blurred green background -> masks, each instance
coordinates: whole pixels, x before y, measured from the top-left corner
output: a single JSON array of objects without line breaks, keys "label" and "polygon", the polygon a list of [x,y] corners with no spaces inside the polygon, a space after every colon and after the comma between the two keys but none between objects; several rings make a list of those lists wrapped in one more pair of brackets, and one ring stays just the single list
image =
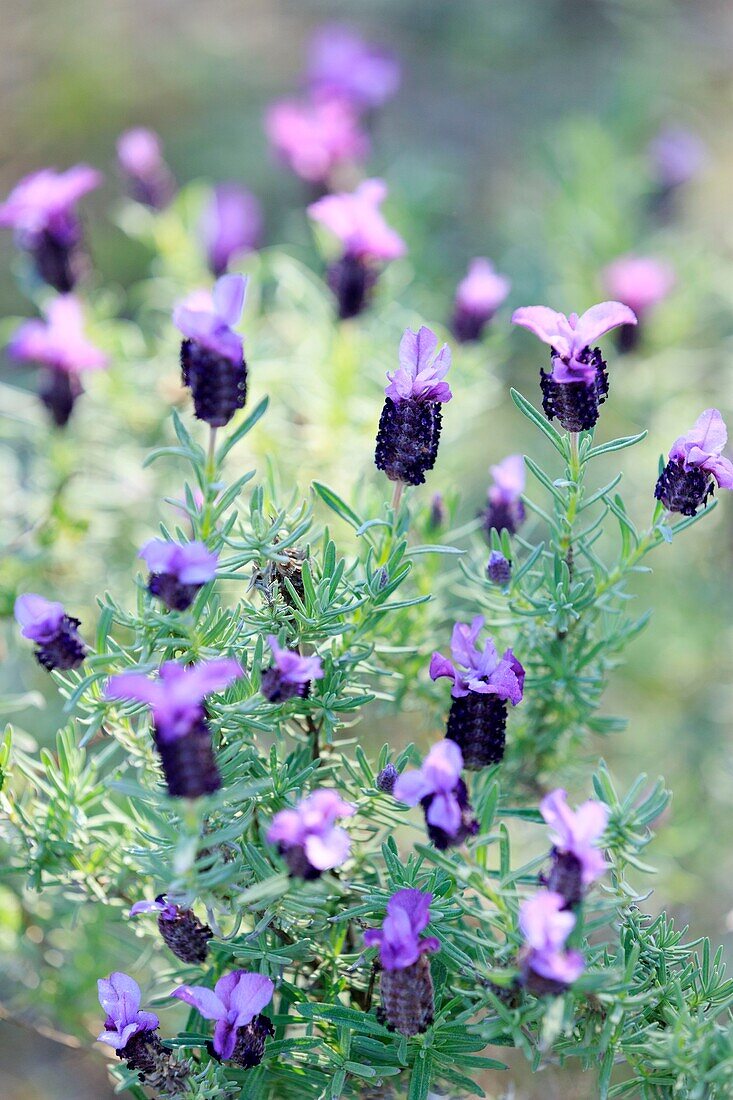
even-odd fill
[{"label": "blurred green background", "polygon": [[[119,131],[138,123],[158,130],[178,181],[238,179],[258,194],[265,208],[267,245],[284,244],[293,256],[318,269],[299,182],[272,161],[261,120],[268,101],[297,90],[308,35],[321,21],[339,19],[397,50],[405,66],[402,89],[377,120],[369,171],[390,182],[390,214],[411,248],[399,291],[402,303],[438,323],[447,321],[454,288],[472,254],[488,254],[513,279],[511,306],[541,301],[570,312],[602,298],[598,268],[629,249],[668,258],[677,271],[676,291],[651,319],[640,353],[612,363],[614,393],[603,414],[603,438],[650,428],[650,439],[623,462],[631,511],[645,521],[659,454],[711,403],[733,419],[733,217],[733,7],[723,0],[381,0],[346,3],[281,0],[4,0],[0,58],[2,88],[0,195],[35,167],[88,161],[107,171],[106,187],[86,201],[88,233],[99,282],[120,296],[144,274],[144,256],[108,215],[118,199],[113,147]],[[653,605],[653,620],[616,674],[603,711],[629,717],[628,730],[598,747],[622,781],[642,771],[664,775],[675,797],[649,857],[660,869],[651,906],[667,904],[692,930],[733,947],[733,864],[732,611],[733,512],[727,499],[711,519],[659,552],[652,577],[639,578],[640,609]],[[429,488],[450,493],[459,483],[468,519],[482,505],[489,463],[528,446],[525,428],[505,396],[510,382],[536,400],[537,349],[508,330],[506,309],[477,361],[488,373],[482,421],[454,409],[449,448]],[[0,1094],[11,1099],[108,1096],[100,1060],[0,1022]],[[102,576],[118,594],[129,579],[141,519],[100,534],[87,493],[105,492],[105,471],[117,458],[89,451],[92,488],[79,493],[83,523],[73,539],[66,530],[57,551],[66,575],[92,607],[91,578]],[[704,171],[683,191],[675,223],[658,227],[648,216],[647,142],[663,124],[689,126],[709,149]],[[48,988],[74,998],[73,931],[54,944],[54,930],[35,924],[25,930],[50,970],[67,968]],[[0,317],[20,317],[29,310],[12,274],[17,264],[9,233],[0,237]],[[54,693],[8,633],[4,686]],[[571,1096],[566,1076],[547,1072],[534,1082],[516,1077],[516,1096]],[[133,466],[116,480],[134,508],[152,487]],[[0,978],[0,1000],[8,1001],[18,980],[31,990],[50,979],[27,971]],[[0,441],[15,470],[20,447],[17,420]],[[155,443],[156,421],[135,409],[143,443]],[[18,913],[0,918],[0,949],[12,942]],[[90,964],[102,926],[78,935]],[[25,726],[38,735],[48,724],[47,716],[30,714]],[[122,381],[114,397],[119,402],[140,400]],[[19,578],[9,565],[1,589],[9,593]],[[14,389],[23,379],[13,367],[4,372]],[[85,446],[84,414],[73,447]],[[496,1097],[513,1085],[492,1080]],[[154,508],[148,499],[142,519],[153,522]],[[590,1096],[580,1080],[575,1096]]]}]

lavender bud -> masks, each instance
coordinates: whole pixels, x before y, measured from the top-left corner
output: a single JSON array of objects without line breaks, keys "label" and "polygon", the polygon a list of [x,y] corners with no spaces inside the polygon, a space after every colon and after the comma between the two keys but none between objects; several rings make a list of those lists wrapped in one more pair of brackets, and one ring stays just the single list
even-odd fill
[{"label": "lavender bud", "polygon": [[406,1036],[414,1036],[425,1031],[434,1020],[434,991],[429,960],[426,955],[422,953],[415,963],[405,968],[388,970],[383,970],[380,979],[381,1003],[381,1016],[389,1029]]},{"label": "lavender bud", "polygon": [[500,551],[493,550],[490,555],[487,567],[487,574],[488,578],[492,583],[505,588],[511,580],[512,564]]},{"label": "lavender bud", "polygon": [[706,505],[708,497],[713,495],[715,486],[712,475],[701,467],[686,466],[685,461],[669,460],[656,483],[654,495],[669,511],[679,513],[685,516],[694,516],[699,508]]},{"label": "lavender bud", "polygon": [[208,953],[208,945],[213,936],[211,928],[201,922],[191,909],[186,909],[176,906],[176,914],[172,919],[161,912],[158,918],[158,928],[164,941],[173,954],[184,962],[191,964],[199,964],[204,962]]},{"label": "lavender bud", "polygon": [[[592,349],[587,347],[575,358],[595,372],[590,381],[559,382],[554,378],[552,372],[547,373],[541,368],[540,379],[544,411],[549,420],[557,418],[564,429],[571,432],[577,432],[593,428],[598,421],[599,407],[606,399],[609,389],[607,370],[599,348]],[[553,351],[553,366],[557,358]]]},{"label": "lavender bud", "polygon": [[469,691],[465,696],[453,698],[445,736],[455,742],[461,750],[465,767],[473,771],[500,762],[504,756],[507,713],[507,703],[496,694]]},{"label": "lavender bud", "polygon": [[342,258],[329,267],[327,275],[328,284],[337,299],[338,315],[340,319],[349,319],[358,315],[367,307],[374,286],[377,280],[377,273],[362,257],[347,253]]},{"label": "lavender bud", "polygon": [[453,791],[453,795],[461,812],[461,821],[456,833],[450,833],[440,827],[431,823],[428,819],[428,812],[432,803],[436,797],[435,793],[428,795],[421,800],[420,804],[425,814],[426,822],[426,828],[429,838],[438,850],[445,850],[452,846],[459,846],[470,836],[476,835],[478,831],[478,824],[469,801],[467,787],[463,780],[459,778]]},{"label": "lavender bud", "polygon": [[416,485],[424,483],[426,472],[434,467],[437,456],[442,424],[442,411],[439,403],[414,399],[403,400],[397,403],[387,398],[384,404],[378,428],[375,461],[377,468],[385,472],[390,480]]},{"label": "lavender bud", "polygon": [[236,411],[245,405],[247,390],[247,366],[243,357],[236,362],[205,347],[190,338],[181,344],[181,363],[183,383],[191,389],[196,417],[206,422],[212,427],[222,427],[230,421]]},{"label": "lavender bud", "polygon": [[376,788],[386,794],[392,794],[394,789],[395,783],[398,777],[399,773],[395,765],[390,762],[378,774],[376,780]]},{"label": "lavender bud", "polygon": [[162,737],[156,727],[155,739],[169,793],[173,797],[195,798],[213,793],[221,788],[221,779],[214,755],[210,731],[204,718],[199,718],[187,733],[173,738]]}]

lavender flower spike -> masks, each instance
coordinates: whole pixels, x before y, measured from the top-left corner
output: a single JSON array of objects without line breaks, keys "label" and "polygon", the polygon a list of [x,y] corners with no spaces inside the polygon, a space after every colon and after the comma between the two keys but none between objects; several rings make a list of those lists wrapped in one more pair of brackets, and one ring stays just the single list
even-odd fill
[{"label": "lavender flower spike", "polygon": [[163,1047],[157,1034],[159,1023],[157,1015],[139,1009],[141,997],[139,986],[132,978],[121,972],[113,972],[110,977],[98,981],[99,1001],[106,1014],[104,1029],[97,1039],[111,1046],[131,1070],[138,1071],[141,1080],[146,1084],[154,1085],[159,1092],[179,1096],[185,1088],[189,1070],[188,1064],[180,1062]]},{"label": "lavender flower spike", "polygon": [[221,691],[242,675],[242,668],[236,660],[222,658],[185,667],[171,660],[162,665],[158,681],[132,671],[110,678],[106,693],[108,698],[140,701],[148,704],[152,711],[154,726],[154,740],[159,753],[169,792],[172,797],[195,798],[218,790],[222,783],[213,753],[211,735],[203,706],[203,698],[211,693]]},{"label": "lavender flower spike", "polygon": [[212,295],[198,293],[176,307],[173,314],[173,322],[185,336],[181,348],[182,382],[191,389],[196,417],[215,427],[225,426],[237,410],[245,405],[247,386],[247,366],[244,358],[242,338],[232,328],[239,323],[244,303],[247,279],[240,275],[225,275],[217,280]]},{"label": "lavender flower spike", "polygon": [[169,204],[175,193],[175,182],[170,170],[163,157],[161,141],[159,137],[154,131],[142,127],[138,127],[125,131],[117,140],[117,154],[120,167],[126,178],[130,196],[134,200],[155,210],[162,210]]},{"label": "lavender flower spike", "polygon": [[154,901],[143,900],[134,904],[130,910],[130,917],[143,913],[154,912],[158,913],[158,928],[162,938],[173,954],[183,961],[190,964],[202,964],[208,955],[208,944],[214,935],[211,928],[201,922],[191,909],[166,901],[165,895],[159,895]]},{"label": "lavender flower spike", "polygon": [[160,539],[153,539],[146,543],[139,552],[139,556],[145,560],[150,570],[148,588],[151,594],[158,597],[171,610],[185,611],[191,604],[203,585],[215,577],[219,556],[209,550],[203,542],[195,541],[184,544],[173,543]]},{"label": "lavender flower spike", "polygon": [[259,1015],[272,998],[274,990],[273,982],[263,975],[236,970],[218,980],[213,990],[205,987],[183,985],[170,994],[195,1008],[204,1018],[216,1021],[213,1040],[213,1052],[221,1061],[231,1061],[247,1069],[260,1063],[263,1055],[266,1035],[274,1033],[269,1017]]},{"label": "lavender flower spike", "polygon": [[18,246],[33,256],[38,276],[63,295],[73,289],[80,272],[79,246],[81,241],[81,229],[75,210],[76,203],[86,194],[100,185],[102,178],[101,174],[87,165],[79,165],[60,173],[51,168],[43,169],[23,178],[0,206],[0,226],[13,227]]},{"label": "lavender flower spike", "polygon": [[276,844],[292,875],[308,880],[318,878],[323,871],[332,869],[345,863],[350,851],[350,840],[347,832],[333,823],[339,818],[354,816],[357,807],[343,800],[334,790],[320,789],[302,800],[293,808],[280,811],[275,815],[267,835],[270,842]]},{"label": "lavender flower spike", "polygon": [[267,642],[273,654],[274,663],[262,673],[260,689],[265,698],[271,703],[282,703],[294,697],[306,698],[309,694],[312,681],[323,678],[322,660],[317,655],[303,656],[296,650],[290,650],[279,645],[277,638],[273,635],[267,635]]},{"label": "lavender flower spike", "polygon": [[14,615],[21,628],[22,635],[36,644],[35,655],[38,662],[49,671],[58,670],[63,671],[79,667],[87,654],[88,650],[78,631],[80,620],[69,616],[61,603],[47,600],[36,593],[27,593],[18,597],[15,603]]},{"label": "lavender flower spike", "polygon": [[262,231],[262,215],[259,202],[251,192],[233,182],[225,182],[215,186],[210,199],[204,208],[199,228],[199,232],[206,254],[209,268],[216,277],[225,274],[233,260],[258,247]]},{"label": "lavender flower spike", "polygon": [[544,797],[540,804],[540,812],[551,830],[550,838],[554,845],[552,855],[553,862],[545,883],[550,890],[561,895],[567,908],[577,905],[590,885],[604,874],[608,865],[597,845],[608,823],[609,810],[606,805],[596,800],[587,800],[574,813],[567,804],[567,794],[563,789],[557,789]]},{"label": "lavender flower spike", "polygon": [[385,401],[379,423],[374,463],[392,480],[414,485],[423,484],[425,473],[435,465],[442,426],[441,404],[452,399],[450,387],[444,380],[451,364],[451,351],[446,343],[437,351],[437,335],[424,326],[416,333],[407,328],[402,338],[399,351],[399,369],[387,373],[389,383],[385,390]]},{"label": "lavender flower spike", "polygon": [[24,322],[15,332],[8,347],[9,356],[19,361],[40,363],[45,368],[47,376],[40,390],[41,400],[48,409],[55,424],[62,428],[68,421],[76,400],[83,390],[79,378],[81,372],[104,369],[108,364],[107,357],[85,336],[83,315],[80,303],[72,294],[66,294],[52,299],[44,308],[46,320],[35,319]]},{"label": "lavender flower spike", "polygon": [[443,740],[434,745],[426,756],[421,768],[403,773],[396,780],[393,793],[396,799],[412,806],[420,804],[424,811],[428,835],[438,849],[444,850],[450,846],[460,845],[467,837],[476,834],[478,826],[468,799],[467,787],[461,777],[463,759],[461,751],[457,744],[450,740]]},{"label": "lavender flower spike", "polygon": [[509,279],[497,273],[492,263],[484,257],[477,257],[470,262],[468,273],[457,286],[452,324],[452,330],[457,339],[462,342],[480,341],[484,329],[509,294],[511,283]]},{"label": "lavender flower spike", "polygon": [[669,453],[669,459],[656,484],[654,496],[670,511],[687,516],[694,516],[698,508],[705,505],[709,496],[713,494],[716,482],[720,489],[733,489],[733,463],[721,454],[727,442],[727,428],[718,409],[708,409],[703,412],[690,431],[676,440]]},{"label": "lavender flower spike", "polygon": [[481,648],[478,644],[478,637],[484,625],[484,617],[476,616],[470,624],[455,623],[451,641],[452,661],[435,652],[430,661],[430,679],[448,677],[454,682],[451,693],[453,698],[445,736],[459,746],[466,768],[477,769],[499,762],[504,754],[508,701],[514,706],[523,700],[524,668],[508,648],[500,658],[492,640],[488,637]]},{"label": "lavender flower spike", "polygon": [[575,916],[565,909],[565,901],[561,895],[542,888],[531,898],[526,900],[520,908],[519,925],[527,945],[522,962],[523,980],[528,990],[537,995],[556,995],[562,992],[580,976],[586,966],[583,957],[578,951],[565,951],[565,943],[576,922]]},{"label": "lavender flower spike", "polygon": [[329,24],[319,28],[313,36],[309,45],[308,74],[309,87],[316,96],[334,97],[349,102],[357,111],[369,111],[383,106],[397,92],[400,81],[400,65],[396,57],[391,51],[366,42],[348,27],[337,24]]},{"label": "lavender flower spike", "polygon": [[522,307],[513,313],[512,322],[528,329],[551,348],[551,373],[540,372],[544,412],[551,421],[555,416],[567,431],[574,432],[591,429],[598,420],[598,407],[608,395],[608,381],[606,367],[599,348],[591,347],[600,336],[621,325],[636,325],[637,319],[631,308],[619,302],[609,301],[593,306],[582,315],[572,314],[568,317],[545,306]]},{"label": "lavender flower spike", "polygon": [[407,1036],[413,1036],[425,1031],[432,1022],[434,1013],[434,993],[430,967],[426,954],[440,950],[440,941],[435,937],[420,937],[429,922],[432,895],[416,889],[402,889],[394,894],[387,903],[387,914],[380,929],[369,929],[363,934],[366,946],[380,946],[382,1014],[389,1028]]},{"label": "lavender flower spike", "polygon": [[484,527],[488,537],[494,528],[500,532],[506,529],[510,535],[515,534],[525,519],[525,508],[521,499],[525,486],[525,471],[524,460],[521,455],[510,455],[496,465],[490,467],[490,472],[493,478],[493,484],[489,487],[487,495],[487,507],[483,515]]},{"label": "lavender flower spike", "polygon": [[344,319],[356,316],[365,308],[377,279],[380,265],[405,255],[406,243],[386,222],[379,208],[387,195],[387,187],[381,179],[364,180],[352,193],[345,192],[325,196],[308,207],[308,214],[315,221],[325,226],[340,242],[343,248],[343,256],[329,268],[328,282],[337,299],[339,318]]}]

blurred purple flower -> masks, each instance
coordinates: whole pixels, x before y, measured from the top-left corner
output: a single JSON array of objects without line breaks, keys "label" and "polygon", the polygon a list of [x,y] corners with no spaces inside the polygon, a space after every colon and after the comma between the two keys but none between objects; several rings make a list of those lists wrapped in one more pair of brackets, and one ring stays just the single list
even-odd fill
[{"label": "blurred purple flower", "polygon": [[152,539],[144,545],[138,555],[146,561],[151,573],[148,584],[149,591],[160,598],[171,610],[185,610],[190,606],[202,586],[215,577],[219,555],[209,550],[204,543],[197,541],[181,544],[169,542],[161,539]]},{"label": "blurred purple flower", "polygon": [[215,186],[202,214],[199,230],[210,270],[217,277],[225,274],[233,259],[258,247],[262,231],[262,216],[260,204],[252,193],[234,182],[225,182]]},{"label": "blurred purple flower", "polygon": [[309,85],[315,94],[347,100],[358,110],[368,110],[382,106],[397,92],[400,82],[400,66],[395,54],[388,50],[368,43],[348,27],[337,24],[328,24],[319,28],[313,36],[309,47],[308,76]]},{"label": "blurred purple flower", "polygon": [[236,274],[222,276],[218,279],[210,296],[205,292],[197,292],[176,306],[173,313],[173,322],[183,335],[198,345],[236,364],[241,362],[243,355],[243,344],[241,336],[233,331],[233,327],[239,323],[243,308],[247,283],[246,277]]},{"label": "blurred purple flower", "polygon": [[576,922],[575,916],[564,908],[565,902],[561,895],[542,888],[533,897],[523,901],[519,915],[519,926],[528,948],[525,960],[525,967],[528,972],[528,984],[537,993],[557,993],[577,979],[586,967],[583,957],[578,951],[565,951],[565,943]]},{"label": "blurred purple flower", "polygon": [[458,339],[462,341],[478,340],[481,336],[484,326],[489,322],[508,295],[512,285],[508,278],[496,272],[493,264],[485,257],[477,257],[470,262],[467,276],[459,283],[456,292],[452,328]]},{"label": "blurred purple flower", "polygon": [[130,908],[129,915],[132,917],[140,914],[152,912],[158,913],[160,918],[165,920],[172,921],[176,919],[178,912],[178,906],[172,903],[167,902],[164,895],[160,895],[154,900],[142,900],[136,903]]},{"label": "blurred purple flower", "polygon": [[49,671],[56,670],[62,671],[77,668],[87,655],[87,647],[77,631],[81,621],[68,615],[61,603],[47,600],[36,593],[25,593],[16,599],[14,610],[15,617],[21,628],[22,635],[36,643],[35,655],[38,662]]},{"label": "blurred purple flower", "polygon": [[381,179],[369,179],[364,181],[352,192],[346,192],[325,196],[308,207],[308,214],[313,220],[322,224],[336,237],[340,240],[347,254],[359,258],[386,262],[403,256],[406,251],[406,244],[399,235],[388,226],[379,208],[387,195],[387,187]]},{"label": "blurred purple flower", "polygon": [[364,943],[369,947],[378,945],[380,949],[380,962],[384,970],[399,970],[412,966],[423,953],[439,951],[441,942],[435,937],[420,937],[430,920],[430,906],[434,895],[415,889],[402,889],[393,894],[387,903],[386,910],[387,914],[380,929],[369,929],[364,934]]},{"label": "blurred purple flower", "polygon": [[621,325],[638,323],[632,310],[621,302],[609,301],[593,306],[580,316],[574,313],[568,316],[543,306],[520,307],[512,314],[512,322],[526,328],[551,347],[553,355],[553,368],[551,376],[556,383],[594,382],[595,368],[585,354],[600,336]]},{"label": "blurred purple flower", "polygon": [[629,307],[639,318],[645,313],[667,297],[675,282],[674,272],[669,264],[651,257],[627,255],[619,258],[606,267],[603,274],[605,286],[611,295]]},{"label": "blurred purple flower", "polygon": [[218,980],[213,990],[200,986],[181,986],[170,995],[194,1007],[204,1018],[216,1021],[213,1039],[213,1049],[221,1059],[226,1060],[232,1058],[237,1042],[237,1031],[251,1022],[271,1000],[274,990],[273,982],[268,978],[259,974],[236,970]]},{"label": "blurred purple flower", "polygon": [[421,804],[424,810],[429,834],[437,847],[444,848],[451,844],[460,844],[467,836],[477,832],[477,825],[471,814],[465,784],[461,778],[463,759],[460,748],[452,740],[443,740],[432,746],[419,769],[406,771],[397,778],[394,788],[394,798],[411,806]]},{"label": "blurred purple flower", "polygon": [[113,972],[109,978],[98,980],[99,1001],[106,1014],[104,1028],[98,1037],[98,1041],[104,1042],[118,1051],[122,1050],[134,1035],[157,1029],[159,1025],[159,1018],[153,1013],[140,1011],[141,992],[136,982],[129,976],[121,972]]},{"label": "blurred purple flower", "polygon": [[451,643],[452,662],[435,651],[431,658],[429,674],[432,680],[448,676],[453,682],[451,693],[454,698],[461,698],[470,692],[492,694],[515,705],[522,700],[525,673],[524,668],[508,648],[500,659],[492,638],[487,638],[482,647],[478,646],[477,639],[484,625],[483,616],[476,616],[470,624],[456,623],[453,629]]},{"label": "blurred purple flower", "polygon": [[52,298],[44,307],[46,320],[35,319],[27,321],[19,326],[8,345],[8,352],[14,359],[35,362],[73,374],[86,370],[99,370],[108,366],[107,357],[85,337],[81,303],[71,293]]},{"label": "blurred purple flower", "polygon": [[302,800],[293,808],[280,811],[274,817],[267,835],[269,841],[277,845],[293,874],[303,878],[313,878],[344,863],[350,853],[350,840],[347,831],[334,825],[335,819],[353,816],[356,812],[356,806],[343,800],[334,790],[322,789],[314,792]]},{"label": "blurred purple flower", "polygon": [[310,684],[313,680],[322,679],[324,674],[321,659],[317,655],[303,656],[296,650],[292,650],[280,646],[275,635],[267,635],[267,642],[273,654],[274,664],[264,671],[261,678],[261,692],[271,702],[282,702],[297,695],[304,698],[308,695]]},{"label": "blurred purple flower", "polygon": [[271,105],[265,116],[265,131],[271,146],[280,159],[298,176],[307,182],[327,186],[335,170],[343,166],[362,163],[370,152],[368,135],[361,129],[358,118],[352,107],[342,100],[330,98],[316,101],[283,100]]},{"label": "blurred purple flower", "polygon": [[408,328],[404,333],[399,346],[399,368],[393,372],[386,372],[389,382],[384,395],[396,403],[413,399],[429,402],[447,402],[453,397],[449,385],[443,380],[451,365],[451,351],[446,343],[436,352],[438,341],[435,332],[423,325],[417,333]]},{"label": "blurred purple flower", "polygon": [[697,134],[681,126],[670,126],[662,129],[650,142],[648,151],[653,173],[658,184],[664,188],[673,188],[681,185],[692,179],[704,165],[706,157],[705,145]]},{"label": "blurred purple flower", "polygon": [[539,809],[550,830],[550,838],[558,855],[571,855],[578,862],[582,887],[586,888],[603,875],[607,869],[608,865],[598,845],[608,821],[609,810],[606,805],[592,798],[580,805],[576,811],[572,811],[567,804],[566,790],[556,789],[545,796],[540,803]]},{"label": "blurred purple flower", "polygon": [[727,442],[727,428],[718,409],[711,408],[702,413],[691,430],[676,440],[669,453],[669,460],[658,480],[655,489],[655,496],[670,511],[692,516],[699,507],[703,506],[714,490],[714,482],[722,489],[733,489],[733,463],[721,454]]},{"label": "blurred purple flower", "polygon": [[117,140],[117,154],[120,167],[127,178],[131,196],[134,200],[157,210],[165,208],[171,200],[175,192],[175,182],[168,166],[163,158],[161,141],[157,133],[147,128],[139,127],[125,131]]},{"label": "blurred purple flower", "polygon": [[510,535],[514,535],[525,519],[525,509],[521,497],[525,487],[525,469],[523,457],[519,455],[510,455],[496,465],[490,467],[493,483],[487,492],[488,504],[482,515],[485,531],[488,536],[493,528],[498,531],[507,530]]}]

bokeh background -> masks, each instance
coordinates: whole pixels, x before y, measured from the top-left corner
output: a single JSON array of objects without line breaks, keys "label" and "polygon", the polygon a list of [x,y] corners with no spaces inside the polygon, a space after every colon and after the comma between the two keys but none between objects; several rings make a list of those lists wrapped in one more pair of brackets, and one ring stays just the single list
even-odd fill
[{"label": "bokeh background", "polygon": [[[117,304],[144,273],[145,255],[109,214],[119,197],[113,147],[119,131],[138,123],[156,128],[178,181],[238,179],[261,197],[268,245],[283,245],[295,260],[319,270],[300,183],[274,162],[263,134],[262,114],[271,100],[298,90],[308,36],[322,21],[342,20],[398,51],[404,66],[402,89],[376,121],[369,170],[390,182],[390,216],[409,244],[411,256],[398,277],[401,303],[438,323],[447,321],[453,291],[471,255],[488,254],[513,279],[511,306],[540,301],[568,311],[602,298],[598,270],[621,253],[634,250],[668,259],[677,273],[676,289],[650,320],[641,351],[614,366],[614,394],[604,414],[604,437],[650,428],[650,440],[622,462],[633,513],[645,521],[659,453],[711,403],[733,418],[733,7],[721,0],[373,0],[348,3],[276,0],[4,0],[0,58],[0,194],[35,167],[88,161],[107,171],[107,186],[87,201],[88,234],[98,278]],[[728,506],[657,555],[652,576],[638,579],[639,607],[654,606],[653,620],[616,674],[603,711],[630,718],[627,730],[596,746],[622,781],[642,771],[664,775],[675,797],[649,856],[659,869],[651,906],[665,904],[691,929],[733,949],[733,792],[732,620],[733,511]],[[129,564],[151,505],[133,520],[110,519],[100,501],[112,488],[133,506],[151,489],[134,464],[124,472],[124,452],[111,455],[85,420],[57,460],[62,466],[89,443],[90,485],[61,497],[48,525],[58,569],[90,609],[99,576],[117,592],[131,585]],[[509,333],[506,309],[478,359],[486,387],[480,416],[454,417],[449,458],[437,469],[435,488],[450,493],[459,483],[468,518],[481,506],[489,463],[527,446],[527,431],[506,398],[508,382],[536,397],[537,348]],[[86,958],[73,970],[74,936],[28,919],[11,890],[0,883],[0,948],[7,950],[23,930],[40,968],[11,966],[0,980],[0,1001],[28,1020],[54,1031],[59,1000],[75,997],[78,972],[92,967],[96,930],[87,934]],[[12,1100],[109,1095],[100,1057],[0,1019],[0,1094]],[[679,196],[674,219],[661,225],[649,213],[648,143],[661,126],[682,125],[699,135],[708,150],[703,168]],[[10,406],[0,444],[12,478],[29,465],[25,390],[33,380],[5,362],[3,370]],[[520,1072],[486,1086],[497,1096],[590,1096],[587,1083],[552,1071],[530,1082]],[[54,695],[7,630],[2,689],[41,691]],[[29,307],[17,286],[11,234],[0,238],[0,318],[22,317]],[[2,611],[34,562],[20,553],[21,566],[2,556]],[[22,726],[38,738],[48,737],[49,713],[29,708]],[[155,444],[156,420],[134,407],[141,443]],[[109,400],[145,403],[121,380]],[[8,503],[14,519],[26,500],[21,490]],[[333,480],[339,480],[338,454],[330,454]]]}]

